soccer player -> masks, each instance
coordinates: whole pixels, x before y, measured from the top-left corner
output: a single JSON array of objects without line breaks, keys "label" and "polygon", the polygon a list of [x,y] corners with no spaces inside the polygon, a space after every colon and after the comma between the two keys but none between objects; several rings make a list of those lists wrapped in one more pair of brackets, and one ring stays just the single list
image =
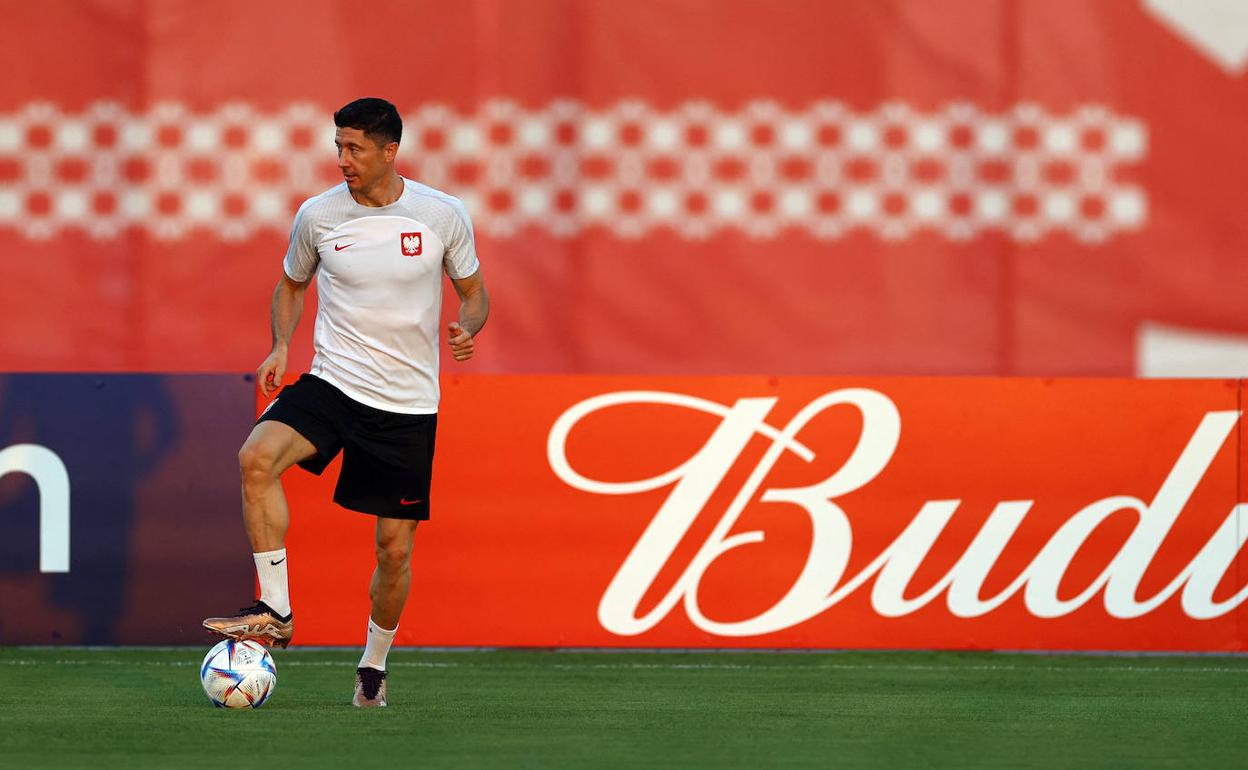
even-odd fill
[{"label": "soccer player", "polygon": [[458,321],[447,325],[448,347],[456,361],[469,360],[490,308],[467,211],[458,199],[400,176],[394,167],[403,125],[395,106],[382,99],[363,97],[334,112],[338,164],[345,182],[303,202],[295,217],[281,277],[271,303],[273,349],[256,372],[266,397],[278,389],[287,366],[288,344],[301,315],[305,290],[315,274],[319,294],[311,371],[284,388],[259,419],[239,452],[244,519],[260,583],[260,599],[236,616],[204,619],[203,626],[222,635],[287,647],[293,634],[293,614],[288,589],[285,539],[290,517],[279,477],[294,464],[319,475],[341,450],[344,459],[333,500],[343,507],[376,516],[376,567],[370,586],[371,607],[366,647],[355,676],[354,706],[386,706],[386,660],[409,589],[411,552],[417,523],[430,517],[429,492],[439,397],[439,334],[443,271],[449,276],[460,299]]}]

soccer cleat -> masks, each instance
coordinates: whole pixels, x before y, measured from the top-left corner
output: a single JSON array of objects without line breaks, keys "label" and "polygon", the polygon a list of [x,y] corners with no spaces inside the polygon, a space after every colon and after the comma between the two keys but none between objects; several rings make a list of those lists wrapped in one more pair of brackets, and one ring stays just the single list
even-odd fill
[{"label": "soccer cleat", "polygon": [[293,614],[283,617],[262,601],[257,601],[253,606],[240,609],[240,615],[226,617],[208,618],[203,621],[202,625],[209,630],[227,637],[240,640],[249,639],[268,646],[288,647],[293,635]]},{"label": "soccer cleat", "polygon": [[388,672],[368,667],[359,667],[357,671],[352,705],[356,707],[369,708],[387,706],[385,680]]}]

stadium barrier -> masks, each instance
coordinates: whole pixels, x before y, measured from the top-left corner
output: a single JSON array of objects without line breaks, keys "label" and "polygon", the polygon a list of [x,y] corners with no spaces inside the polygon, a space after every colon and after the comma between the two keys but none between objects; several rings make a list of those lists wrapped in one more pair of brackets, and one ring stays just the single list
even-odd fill
[{"label": "stadium barrier", "polygon": [[[430,522],[418,530],[412,593],[397,643],[408,645],[653,647],[1244,650],[1244,527],[1241,380],[473,376],[445,378]],[[251,567],[238,514],[235,453],[251,419],[251,386],[240,377],[114,377],[13,375],[0,382],[0,528],[6,556],[0,580],[0,642],[171,642],[191,639],[198,619],[249,598]],[[299,643],[358,645],[368,610],[367,585],[373,566],[372,519],[330,503],[337,463],[320,478],[295,470],[284,480],[294,515],[288,546]],[[37,572],[39,508],[56,495],[40,480],[41,503],[27,479],[41,474],[8,461],[41,445],[64,461],[71,487],[69,572]],[[177,606],[178,628],[152,627],[168,621],[150,607]]]},{"label": "stadium barrier", "polygon": [[254,380],[238,374],[177,375],[0,374],[0,644],[154,644],[197,643],[202,639],[198,611],[208,605],[233,609],[250,595],[252,579],[248,566],[246,537],[239,523],[236,455],[240,436],[252,418]]}]

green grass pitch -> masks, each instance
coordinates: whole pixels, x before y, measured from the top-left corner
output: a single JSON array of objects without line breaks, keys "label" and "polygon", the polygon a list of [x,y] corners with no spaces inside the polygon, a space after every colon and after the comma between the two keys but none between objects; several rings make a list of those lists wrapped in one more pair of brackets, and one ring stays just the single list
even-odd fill
[{"label": "green grass pitch", "polygon": [[379,767],[459,768],[814,767],[882,768],[1248,767],[1248,659],[1237,657],[1114,657],[922,652],[788,653],[695,653],[399,650],[390,654],[390,708],[358,711],[348,705],[358,650],[277,650],[278,686],[271,700],[256,712],[216,709],[204,698],[196,674],[205,649],[127,649],[0,648],[0,768],[147,768],[235,767],[318,768]]}]

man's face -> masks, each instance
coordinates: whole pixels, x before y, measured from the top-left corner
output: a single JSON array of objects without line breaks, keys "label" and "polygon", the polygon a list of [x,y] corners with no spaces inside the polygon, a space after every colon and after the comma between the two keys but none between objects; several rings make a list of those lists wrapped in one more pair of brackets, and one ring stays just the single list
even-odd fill
[{"label": "man's face", "polygon": [[335,137],[335,144],[338,150],[338,164],[350,191],[357,191],[369,189],[379,180],[383,178],[393,163],[398,144],[392,143],[380,146],[360,129],[337,127]]}]

